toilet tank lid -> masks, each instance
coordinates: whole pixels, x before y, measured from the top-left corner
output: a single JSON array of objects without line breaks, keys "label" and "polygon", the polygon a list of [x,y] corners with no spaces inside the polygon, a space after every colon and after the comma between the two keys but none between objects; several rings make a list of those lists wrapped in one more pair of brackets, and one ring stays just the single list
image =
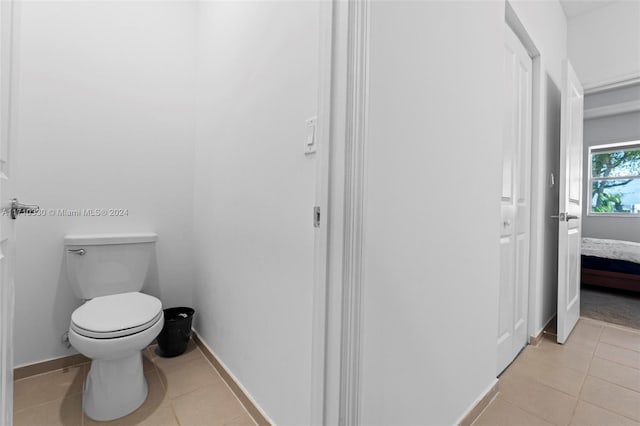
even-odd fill
[{"label": "toilet tank lid", "polygon": [[97,234],[75,235],[68,235],[64,237],[64,241],[65,245],[97,245],[120,244],[148,243],[157,241],[158,235],[154,233],[134,233],[126,234]]}]

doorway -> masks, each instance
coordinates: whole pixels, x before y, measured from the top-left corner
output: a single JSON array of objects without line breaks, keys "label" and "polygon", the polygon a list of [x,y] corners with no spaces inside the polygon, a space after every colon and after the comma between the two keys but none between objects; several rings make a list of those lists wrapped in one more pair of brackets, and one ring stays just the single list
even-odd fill
[{"label": "doorway", "polygon": [[497,345],[498,349],[497,362],[497,374],[505,369],[527,343],[527,316],[530,260],[531,176],[532,104],[532,81],[533,67],[532,60],[524,46],[509,25],[505,25],[505,97],[504,114],[501,209],[500,264],[499,311]]}]

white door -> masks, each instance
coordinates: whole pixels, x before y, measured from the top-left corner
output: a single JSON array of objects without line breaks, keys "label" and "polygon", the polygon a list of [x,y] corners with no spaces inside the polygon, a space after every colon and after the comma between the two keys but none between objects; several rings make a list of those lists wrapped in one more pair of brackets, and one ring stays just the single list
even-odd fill
[{"label": "white door", "polygon": [[560,158],[559,205],[558,274],[557,343],[564,343],[578,320],[580,313],[580,267],[581,243],[582,169],[583,123],[583,89],[569,61],[565,60],[563,64]]},{"label": "white door", "polygon": [[532,73],[532,61],[521,42],[509,27],[505,25],[505,64],[506,72],[505,85],[505,117],[503,139],[503,163],[501,207],[500,263],[499,315],[497,372],[504,370],[527,343],[527,320],[530,237],[531,137]]},{"label": "white door", "polygon": [[14,292],[13,269],[14,229],[13,224],[7,209],[11,206],[9,201],[10,195],[9,180],[11,173],[8,160],[10,155],[9,146],[10,126],[10,99],[11,41],[12,1],[2,0],[0,4],[0,196],[2,211],[0,215],[0,425],[12,425],[13,391],[13,336]]}]

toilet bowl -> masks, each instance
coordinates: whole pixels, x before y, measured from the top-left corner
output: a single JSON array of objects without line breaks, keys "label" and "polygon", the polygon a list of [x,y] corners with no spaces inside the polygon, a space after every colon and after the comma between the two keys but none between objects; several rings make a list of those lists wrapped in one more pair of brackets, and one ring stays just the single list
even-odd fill
[{"label": "toilet bowl", "polygon": [[143,373],[142,350],[156,338],[165,323],[161,300],[140,292],[149,262],[150,248],[157,237],[153,234],[134,235],[66,237],[67,269],[71,285],[77,295],[87,301],[72,313],[69,330],[69,341],[74,348],[92,360],[90,369],[83,392],[83,410],[88,417],[100,421],[108,421],[127,415],[144,403],[148,393],[148,387]]},{"label": "toilet bowl", "polygon": [[154,297],[140,293],[134,292],[94,298],[83,305],[73,312],[69,333],[69,341],[78,351],[92,360],[84,391],[83,399],[84,411],[92,419],[102,421],[111,420],[128,414],[140,406],[147,398],[147,384],[144,378],[141,352],[160,332],[164,323],[162,307],[160,301]]}]

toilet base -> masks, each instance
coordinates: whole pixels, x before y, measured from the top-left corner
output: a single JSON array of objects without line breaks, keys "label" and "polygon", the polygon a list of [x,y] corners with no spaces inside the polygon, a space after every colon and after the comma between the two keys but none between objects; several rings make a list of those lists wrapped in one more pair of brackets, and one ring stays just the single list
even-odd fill
[{"label": "toilet base", "polygon": [[110,359],[96,359],[92,360],[90,371],[87,378],[83,394],[83,410],[88,417],[98,421],[108,421],[122,417],[134,411],[145,402],[148,392],[148,386],[143,372],[142,355],[140,350],[125,358]]}]

